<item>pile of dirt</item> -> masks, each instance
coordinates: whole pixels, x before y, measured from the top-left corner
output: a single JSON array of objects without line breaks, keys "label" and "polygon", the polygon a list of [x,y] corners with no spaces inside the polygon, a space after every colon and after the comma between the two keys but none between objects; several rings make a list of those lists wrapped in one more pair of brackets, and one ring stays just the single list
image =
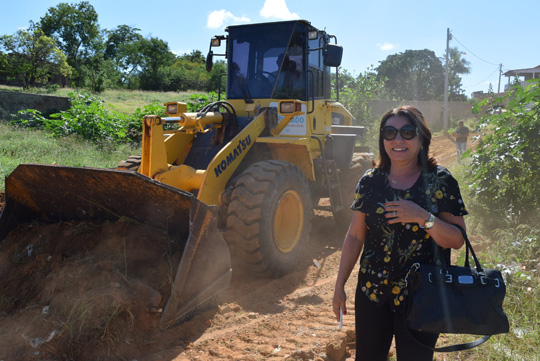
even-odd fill
[{"label": "pile of dirt", "polygon": [[[38,224],[24,225],[10,232],[1,244],[0,257],[0,359],[11,360],[56,359],[60,356],[77,360],[98,360],[110,355],[116,348],[143,343],[155,330],[159,315],[153,311],[163,307],[169,296],[172,274],[171,266],[180,260],[168,257],[170,241],[166,234],[131,220],[121,218],[117,223],[100,223],[78,222],[43,225]],[[141,352],[135,347],[126,347],[125,356],[135,358]]]}]

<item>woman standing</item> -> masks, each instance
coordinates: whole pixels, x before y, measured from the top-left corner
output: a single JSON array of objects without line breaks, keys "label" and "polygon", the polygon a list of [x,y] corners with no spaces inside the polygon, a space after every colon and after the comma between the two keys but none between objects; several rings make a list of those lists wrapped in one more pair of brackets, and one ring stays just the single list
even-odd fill
[{"label": "woman standing", "polygon": [[[333,301],[333,310],[338,320],[340,307],[346,315],[346,296],[344,287],[363,248],[355,300],[356,360],[385,361],[394,335],[396,341],[397,361],[432,361],[433,352],[421,346],[410,337],[405,327],[402,313],[406,295],[405,276],[413,263],[428,263],[433,259],[434,243],[444,248],[459,249],[465,241],[455,223],[465,228],[463,216],[467,214],[457,182],[445,168],[437,165],[435,158],[429,156],[431,133],[420,111],[412,106],[402,106],[386,113],[380,121],[379,158],[375,168],[368,170],[358,183],[352,208],[354,212],[349,229],[344,241]],[[439,335],[409,330],[417,339],[434,347]]]}]

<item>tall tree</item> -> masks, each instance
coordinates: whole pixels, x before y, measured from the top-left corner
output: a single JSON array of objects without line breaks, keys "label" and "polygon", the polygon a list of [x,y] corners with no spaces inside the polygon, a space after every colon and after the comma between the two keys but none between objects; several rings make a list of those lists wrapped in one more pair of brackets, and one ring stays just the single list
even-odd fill
[{"label": "tall tree", "polygon": [[111,60],[118,75],[117,85],[123,86],[127,84],[131,78],[141,70],[140,68],[143,63],[143,57],[140,51],[143,37],[139,33],[140,29],[125,25],[121,25],[110,31],[106,31],[107,37],[105,45],[105,52],[104,56],[106,60]]},{"label": "tall tree", "polygon": [[82,80],[79,84],[86,88],[90,88],[95,94],[103,91],[110,86],[112,82],[116,79],[115,72],[110,61],[106,60],[104,57],[105,48],[102,35],[93,39],[91,46],[86,47],[82,50],[81,63],[79,71]]},{"label": "tall tree", "polygon": [[[52,37],[56,40],[59,47],[67,56],[69,64],[78,71],[80,67],[80,59],[83,48],[92,46],[94,40],[100,36],[98,21],[98,15],[93,6],[87,1],[83,1],[78,4],[59,3],[56,7],[49,8],[46,14],[40,19],[39,26],[45,34]],[[76,78],[80,78],[79,73]]]},{"label": "tall tree", "polygon": [[169,49],[168,44],[164,41],[154,37],[148,39],[144,38],[139,42],[140,46],[139,50],[142,57],[140,76],[140,85],[142,90],[168,90],[169,84],[170,67],[174,62],[176,57]]},{"label": "tall tree", "polygon": [[425,49],[423,50],[407,50],[403,53],[396,54],[388,56],[376,69],[379,79],[386,79],[384,88],[386,93],[389,98],[401,100],[441,100],[443,96],[444,80],[444,71],[442,63],[432,50]]},{"label": "tall tree", "polygon": [[470,74],[470,62],[461,56],[465,54],[456,47],[449,49],[449,59],[448,63],[449,67],[449,95],[448,99],[455,101],[466,101],[467,97],[464,93],[464,90],[461,88],[462,86],[460,74]]},{"label": "tall tree", "polygon": [[56,46],[54,40],[46,35],[39,29],[31,30],[19,30],[15,35],[5,35],[0,37],[0,49],[4,49],[5,53],[3,57],[4,60],[5,72],[9,75],[19,78],[23,83],[23,88],[29,88],[41,84],[46,83],[50,76],[69,76],[71,69],[67,63],[65,54]]}]

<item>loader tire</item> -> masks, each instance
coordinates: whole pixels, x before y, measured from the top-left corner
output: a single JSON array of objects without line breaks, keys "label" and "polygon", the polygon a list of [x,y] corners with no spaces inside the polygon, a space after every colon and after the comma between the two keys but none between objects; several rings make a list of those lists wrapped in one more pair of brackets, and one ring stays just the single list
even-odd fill
[{"label": "loader tire", "polygon": [[308,241],[311,228],[311,220],[313,213],[309,182],[299,168],[287,162],[274,160],[268,160],[253,164],[244,171],[235,181],[227,209],[226,229],[224,236],[231,246],[233,260],[248,269],[262,276],[280,277],[293,271],[297,265]]},{"label": "loader tire", "polygon": [[120,169],[136,171],[138,170],[141,164],[141,157],[142,156],[139,155],[135,156],[130,156],[127,160],[123,160],[119,162],[117,168]]}]

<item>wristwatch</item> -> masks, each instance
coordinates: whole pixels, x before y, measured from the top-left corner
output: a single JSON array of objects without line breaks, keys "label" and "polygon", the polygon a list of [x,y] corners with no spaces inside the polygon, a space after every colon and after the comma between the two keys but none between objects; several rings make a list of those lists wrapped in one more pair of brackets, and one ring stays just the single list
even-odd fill
[{"label": "wristwatch", "polygon": [[425,223],[424,226],[418,225],[422,228],[427,230],[431,229],[434,225],[435,219],[435,217],[431,212],[430,215],[428,219]]}]

